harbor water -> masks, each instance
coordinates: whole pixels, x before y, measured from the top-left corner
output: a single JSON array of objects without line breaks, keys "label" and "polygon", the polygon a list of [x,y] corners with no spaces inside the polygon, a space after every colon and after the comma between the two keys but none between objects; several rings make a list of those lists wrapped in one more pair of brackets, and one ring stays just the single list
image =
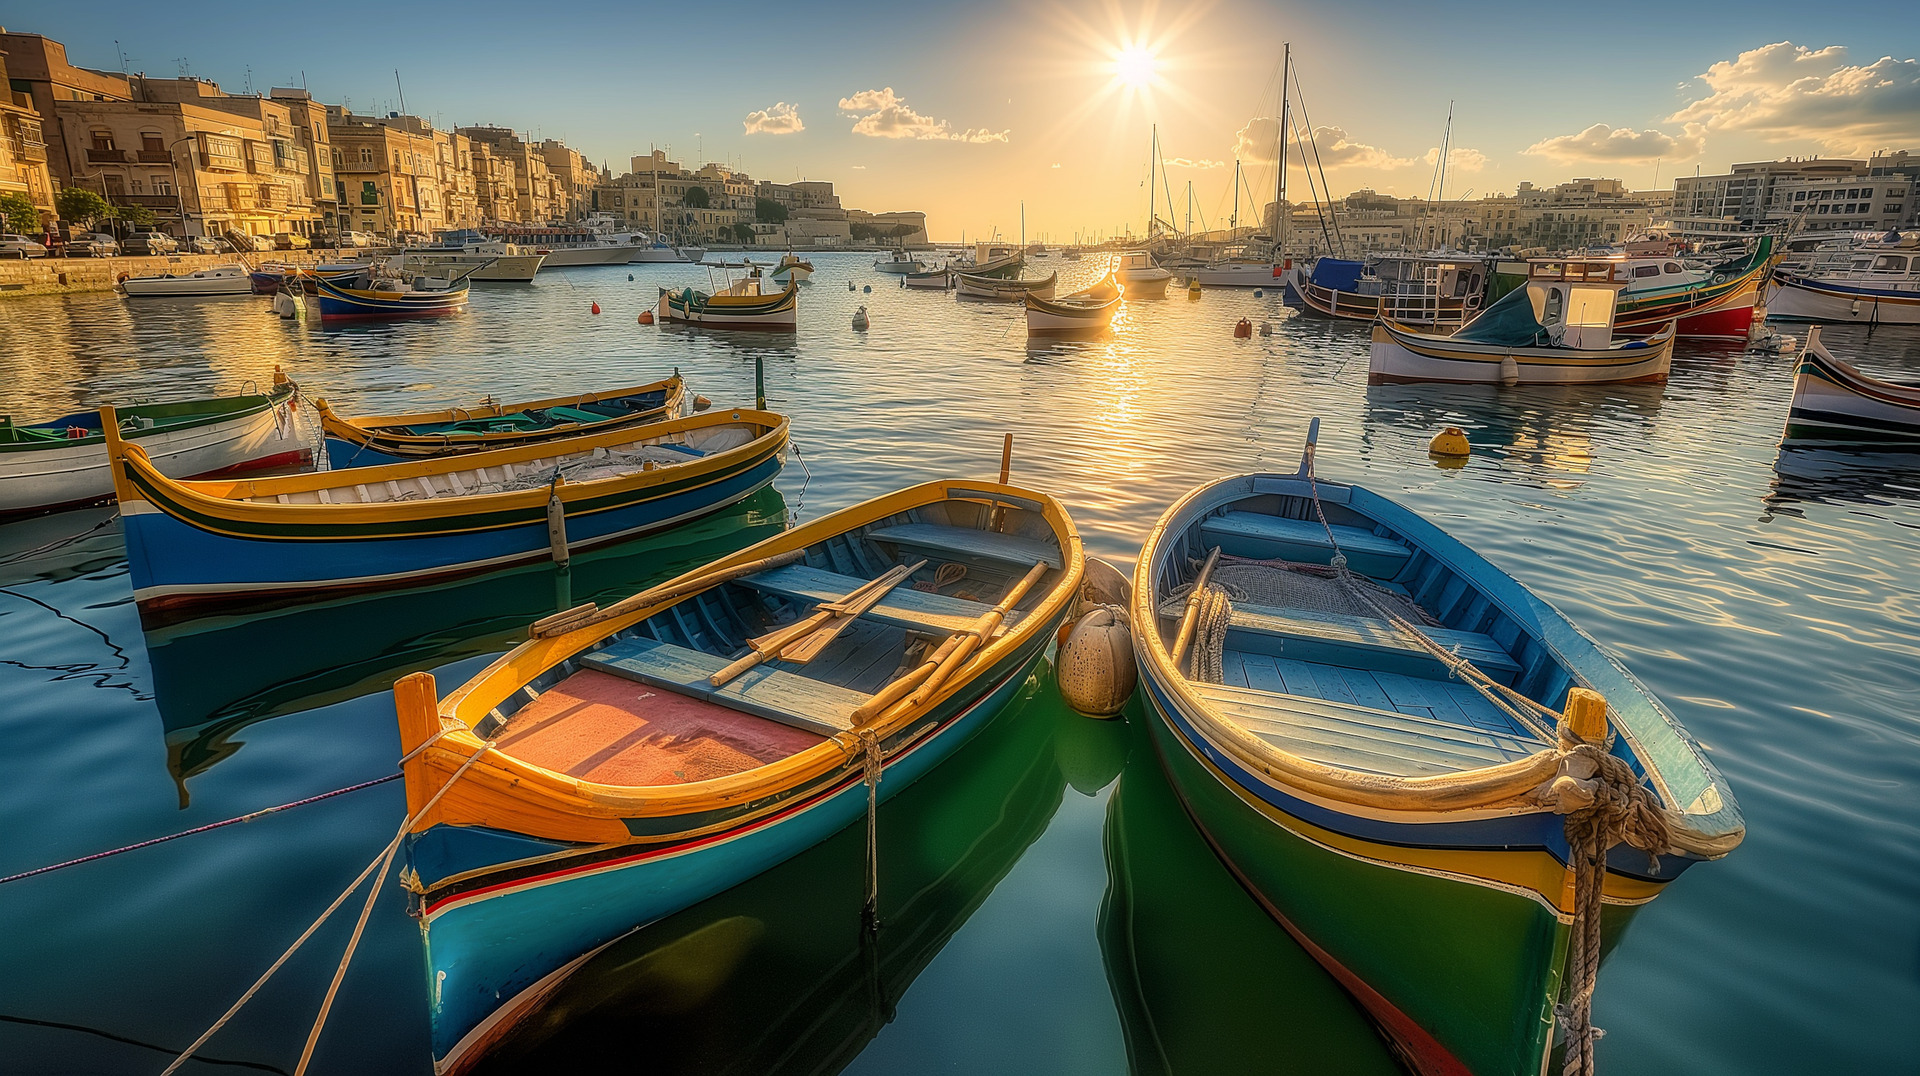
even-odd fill
[{"label": "harbor water", "polygon": [[[533,285],[476,285],[470,310],[445,320],[332,327],[275,318],[261,299],[128,301],[110,293],[0,300],[0,413],[33,422],[103,403],[205,396],[267,383],[276,365],[343,413],[408,411],[641,383],[677,370],[716,404],[751,403],[760,359],[770,408],[791,415],[795,446],[776,488],[687,529],[575,560],[431,588],[142,631],[110,507],[0,525],[0,876],[183,830],[395,772],[393,678],[427,668],[448,691],[560,606],[617,597],[804,520],[931,477],[992,475],[1011,431],[1014,480],[1061,496],[1094,554],[1127,569],[1155,518],[1193,485],[1231,471],[1295,469],[1309,419],[1322,419],[1318,473],[1364,483],[1423,512],[1549,599],[1620,658],[1674,709],[1733,783],[1750,831],[1731,858],[1694,869],[1637,918],[1601,974],[1599,1066],[1612,1073],[1907,1072],[1920,983],[1920,456],[1780,447],[1794,358],[1682,342],[1667,385],[1549,388],[1366,385],[1367,326],[1298,317],[1244,289],[1126,304],[1109,339],[1030,346],[1019,309],[901,288],[865,255],[820,254],[796,335],[720,334],[636,324],[663,286],[708,286],[705,269],[654,265],[542,272]],[[493,1073],[617,1067],[655,1072],[1395,1073],[1398,1064],[1351,1000],[1236,884],[1184,815],[1139,724],[1074,716],[1044,670],[978,739],[880,812],[880,934],[860,930],[866,834],[852,830],[748,883],[629,936],[589,963],[483,1062]],[[0,887],[0,1072],[154,1074],[215,1021],[392,836],[405,810],[398,782]],[[428,1073],[427,986],[418,931],[389,877],[313,1060],[316,1073]],[[182,1072],[291,1072],[352,925],[354,900]],[[1920,378],[1920,329],[1823,329],[1828,348],[1880,377]],[[1457,470],[1429,459],[1427,440],[1448,423],[1466,429],[1475,454]],[[1054,257],[1030,264],[1080,287],[1098,264]],[[1273,335],[1233,338],[1240,317],[1273,322]]]}]

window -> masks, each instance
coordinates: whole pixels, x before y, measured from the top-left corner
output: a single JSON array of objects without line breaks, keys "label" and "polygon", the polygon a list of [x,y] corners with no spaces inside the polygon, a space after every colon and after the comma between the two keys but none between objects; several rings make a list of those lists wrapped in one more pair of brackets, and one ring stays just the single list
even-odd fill
[{"label": "window", "polygon": [[162,135],[157,132],[141,131],[142,152],[161,153],[166,151]]},{"label": "window", "polygon": [[336,169],[342,167],[344,162],[342,152],[336,148],[332,153],[334,165]]},{"label": "window", "polygon": [[1683,268],[1678,262],[1665,262],[1662,267],[1663,271],[1668,274],[1680,274],[1684,272]]},{"label": "window", "polygon": [[115,149],[112,133],[110,131],[95,129],[91,133],[92,148],[96,150],[111,151]]},{"label": "window", "polygon": [[1644,265],[1633,267],[1633,275],[1636,279],[1656,276],[1660,274],[1660,270],[1658,266]]},{"label": "window", "polygon": [[361,164],[369,165],[373,163],[373,153],[371,148],[364,146],[360,148],[359,156]]}]

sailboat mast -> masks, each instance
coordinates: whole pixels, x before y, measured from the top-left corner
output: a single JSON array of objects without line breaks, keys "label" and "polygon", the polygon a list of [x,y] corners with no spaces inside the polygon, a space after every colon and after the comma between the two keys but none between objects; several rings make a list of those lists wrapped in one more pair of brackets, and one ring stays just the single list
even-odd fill
[{"label": "sailboat mast", "polygon": [[1289,125],[1288,97],[1290,72],[1290,41],[1283,44],[1282,96],[1278,129],[1277,133],[1276,220],[1274,232],[1274,257],[1276,261],[1283,259],[1285,228],[1289,214],[1285,210],[1286,188],[1286,141]]},{"label": "sailboat mast", "polygon": [[1155,205],[1157,193],[1155,187],[1155,162],[1157,158],[1157,123],[1151,127],[1149,170],[1149,214],[1146,238],[1150,245],[1153,234],[1155,221]]},{"label": "sailboat mast", "polygon": [[1234,204],[1233,215],[1230,221],[1230,232],[1237,232],[1238,222],[1238,209],[1241,179],[1241,161],[1236,157],[1236,169],[1234,179]]}]

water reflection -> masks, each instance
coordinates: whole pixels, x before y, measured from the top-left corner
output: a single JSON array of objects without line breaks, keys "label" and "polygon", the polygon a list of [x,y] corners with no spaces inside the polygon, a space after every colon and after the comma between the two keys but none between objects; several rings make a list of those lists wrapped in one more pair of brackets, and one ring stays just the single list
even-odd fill
[{"label": "water reflection", "polygon": [[946,763],[882,806],[878,820],[879,932],[870,936],[861,923],[866,858],[865,827],[856,826],[738,887],[634,933],[583,965],[546,1003],[480,1062],[482,1073],[625,1070],[642,1051],[648,1073],[752,1074],[833,1073],[843,1068],[893,1019],[894,1006],[1044,830],[1061,803],[1065,782],[1052,737],[1062,721],[1084,721],[1048,700],[1035,698],[1045,673]]},{"label": "water reflection", "polygon": [[[1920,451],[1887,451],[1799,445],[1789,442],[1783,444],[1774,463],[1775,481],[1763,500],[1769,517],[1775,513],[1799,514],[1808,504],[1891,506],[1920,504]],[[1901,521],[1903,526],[1920,526],[1912,521]]]},{"label": "water reflection", "polygon": [[1108,803],[1105,844],[1109,881],[1098,919],[1106,975],[1121,1017],[1132,1076],[1169,1076],[1174,1073],[1288,1072],[1358,1074],[1401,1074],[1393,1053],[1345,991],[1248,896],[1189,820],[1161,770],[1136,696],[1126,715],[1131,734],[1124,771]]},{"label": "water reflection", "polygon": [[1532,477],[1552,489],[1575,489],[1609,444],[1640,443],[1652,433],[1666,398],[1666,387],[1658,384],[1591,386],[1397,385],[1367,385],[1364,414],[1370,443],[1375,425],[1428,436],[1451,424],[1463,428],[1476,455],[1489,455],[1502,461],[1511,471]]},{"label": "water reflection", "polygon": [[395,679],[411,671],[438,667],[468,656],[509,649],[522,638],[529,621],[581,602],[615,600],[775,534],[784,525],[786,506],[782,496],[770,487],[724,512],[663,534],[576,556],[566,570],[543,564],[432,586],[329,601],[256,615],[225,615],[144,627],[156,701],[166,739],[168,768],[178,788],[181,808],[189,805],[188,780],[233,755],[243,743],[235,736],[257,722],[389,690]]}]

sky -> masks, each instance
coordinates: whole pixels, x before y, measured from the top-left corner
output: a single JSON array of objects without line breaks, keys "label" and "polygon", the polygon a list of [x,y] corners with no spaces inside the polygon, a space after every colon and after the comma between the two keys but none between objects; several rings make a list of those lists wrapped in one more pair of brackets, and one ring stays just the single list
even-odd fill
[{"label": "sky", "polygon": [[[304,84],[318,99],[368,112],[405,109],[441,126],[495,124],[562,140],[622,172],[629,157],[659,146],[685,166],[721,161],[759,178],[830,180],[850,208],[924,211],[935,240],[1023,235],[1060,242],[1146,227],[1150,141],[1156,126],[1173,204],[1155,179],[1160,215],[1185,225],[1191,183],[1194,226],[1222,227],[1233,213],[1237,156],[1243,222],[1272,199],[1282,43],[1292,47],[1293,125],[1310,129],[1334,196],[1362,188],[1422,198],[1437,190],[1441,140],[1448,142],[1445,195],[1472,198],[1581,177],[1619,177],[1637,189],[1670,188],[1675,175],[1725,171],[1732,162],[1920,148],[1920,27],[1912,0],[1828,5],[1757,0],[1597,5],[1196,0],[1166,4],[1112,0],[928,3],[811,2],[710,5],[647,2],[400,4],[284,10],[253,3],[0,0],[0,26],[60,39],[78,66],[215,79],[228,93]],[[1308,173],[1289,167],[1289,197],[1309,198]]]}]

